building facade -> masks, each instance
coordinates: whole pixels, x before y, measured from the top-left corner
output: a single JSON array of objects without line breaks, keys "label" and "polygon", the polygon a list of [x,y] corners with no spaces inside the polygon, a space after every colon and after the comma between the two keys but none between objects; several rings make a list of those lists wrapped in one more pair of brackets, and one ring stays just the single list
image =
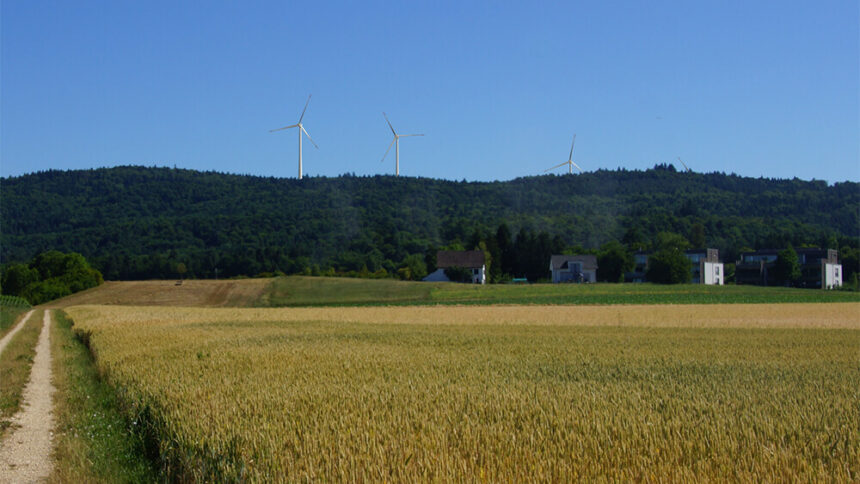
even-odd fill
[{"label": "building facade", "polygon": [[692,261],[692,267],[691,282],[695,284],[720,285],[724,285],[725,279],[724,268],[723,264],[719,260],[719,253],[718,249],[709,248],[705,249],[695,249],[685,251],[686,257]]}]

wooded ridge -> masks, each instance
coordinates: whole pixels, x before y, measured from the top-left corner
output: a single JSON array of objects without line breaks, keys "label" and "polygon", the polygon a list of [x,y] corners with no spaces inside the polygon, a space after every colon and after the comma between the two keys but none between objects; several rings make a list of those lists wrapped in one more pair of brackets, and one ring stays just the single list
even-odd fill
[{"label": "wooded ridge", "polygon": [[705,245],[720,249],[722,259],[731,262],[742,248],[780,248],[788,244],[857,247],[860,230],[860,183],[749,178],[719,173],[677,172],[670,164],[643,171],[603,170],[576,175],[549,175],[490,182],[474,182],[387,176],[308,177],[298,180],[154,167],[127,166],[86,170],[49,171],[2,179],[0,252],[3,262],[26,261],[38,253],[52,249],[82,253],[108,279],[174,277],[177,263],[185,263],[189,277],[226,276],[280,271],[297,272],[310,268],[343,271],[395,271],[409,255],[424,257],[429,248],[462,245],[495,233],[504,222],[515,235],[522,229],[545,233],[569,247],[595,248],[609,241],[636,237],[648,244],[660,232],[674,232],[690,238],[697,224],[704,228]]}]

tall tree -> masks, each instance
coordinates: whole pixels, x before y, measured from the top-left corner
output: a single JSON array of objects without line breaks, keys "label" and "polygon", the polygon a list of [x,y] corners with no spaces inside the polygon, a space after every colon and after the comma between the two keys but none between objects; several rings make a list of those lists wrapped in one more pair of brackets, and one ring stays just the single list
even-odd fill
[{"label": "tall tree", "polygon": [[799,259],[798,254],[790,244],[787,248],[780,251],[777,256],[773,269],[774,276],[781,285],[791,286],[795,285],[800,278],[801,274]]},{"label": "tall tree", "polygon": [[622,282],[625,273],[633,270],[634,266],[634,261],[633,257],[622,244],[616,241],[610,241],[602,246],[598,255],[598,261],[597,280],[603,282]]},{"label": "tall tree", "polygon": [[649,257],[648,266],[645,277],[652,282],[666,284],[688,283],[691,279],[691,261],[686,256],[684,251],[689,245],[686,239],[678,234],[667,232],[661,232],[658,236],[656,242],[657,251]]}]

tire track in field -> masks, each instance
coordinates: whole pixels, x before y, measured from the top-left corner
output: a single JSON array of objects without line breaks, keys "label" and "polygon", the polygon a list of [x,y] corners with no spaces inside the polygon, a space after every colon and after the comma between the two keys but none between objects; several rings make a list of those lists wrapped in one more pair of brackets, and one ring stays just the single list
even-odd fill
[{"label": "tire track in field", "polygon": [[0,355],[17,332],[23,327],[33,313],[33,310],[30,310],[21,318],[17,325],[8,332],[0,341]]},{"label": "tire track in field", "polygon": [[14,428],[0,445],[0,483],[9,483],[38,482],[46,480],[51,473],[53,464],[51,457],[54,422],[54,416],[52,412],[54,387],[51,381],[51,367],[50,336],[51,318],[49,310],[45,310],[42,329],[37,344],[29,381],[22,394],[22,408],[12,419]]}]

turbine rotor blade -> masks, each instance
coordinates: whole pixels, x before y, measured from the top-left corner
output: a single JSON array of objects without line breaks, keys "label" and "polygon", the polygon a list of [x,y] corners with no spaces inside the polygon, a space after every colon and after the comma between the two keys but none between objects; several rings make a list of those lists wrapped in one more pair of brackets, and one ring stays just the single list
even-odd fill
[{"label": "turbine rotor blade", "polygon": [[280,128],[269,130],[269,132],[273,132],[288,129],[299,126],[296,124],[294,125],[292,125]]},{"label": "turbine rotor blade", "polygon": [[301,129],[308,138],[310,141],[315,147],[315,148],[319,149],[319,148],[315,142],[313,140],[307,131],[302,125],[301,128]]},{"label": "turbine rotor blade", "polygon": [[576,134],[574,134],[572,144],[568,161],[571,161],[572,163],[572,155],[573,153],[576,136]]},{"label": "turbine rotor blade", "polygon": [[298,122],[300,124],[302,120],[307,108],[312,95],[309,95],[308,99]]},{"label": "turbine rotor blade", "polygon": [[570,161],[570,163],[578,169],[580,173],[583,173],[583,170],[574,162]]},{"label": "turbine rotor blade", "polygon": [[400,137],[419,136],[424,136],[424,134],[407,134],[403,135],[397,135]]},{"label": "turbine rotor blade", "polygon": [[397,135],[397,134],[394,129],[387,117],[386,113],[384,111],[383,113],[384,117],[390,128],[392,132],[396,137]]},{"label": "turbine rotor blade", "polygon": [[395,136],[395,138],[388,147],[383,157],[382,158],[381,162],[384,162],[385,158],[386,158],[387,154],[390,150],[390,149],[394,144],[396,142],[397,138]]},{"label": "turbine rotor blade", "polygon": [[565,162],[547,169],[543,172],[545,173],[554,169],[561,167],[570,163],[571,162]]}]

